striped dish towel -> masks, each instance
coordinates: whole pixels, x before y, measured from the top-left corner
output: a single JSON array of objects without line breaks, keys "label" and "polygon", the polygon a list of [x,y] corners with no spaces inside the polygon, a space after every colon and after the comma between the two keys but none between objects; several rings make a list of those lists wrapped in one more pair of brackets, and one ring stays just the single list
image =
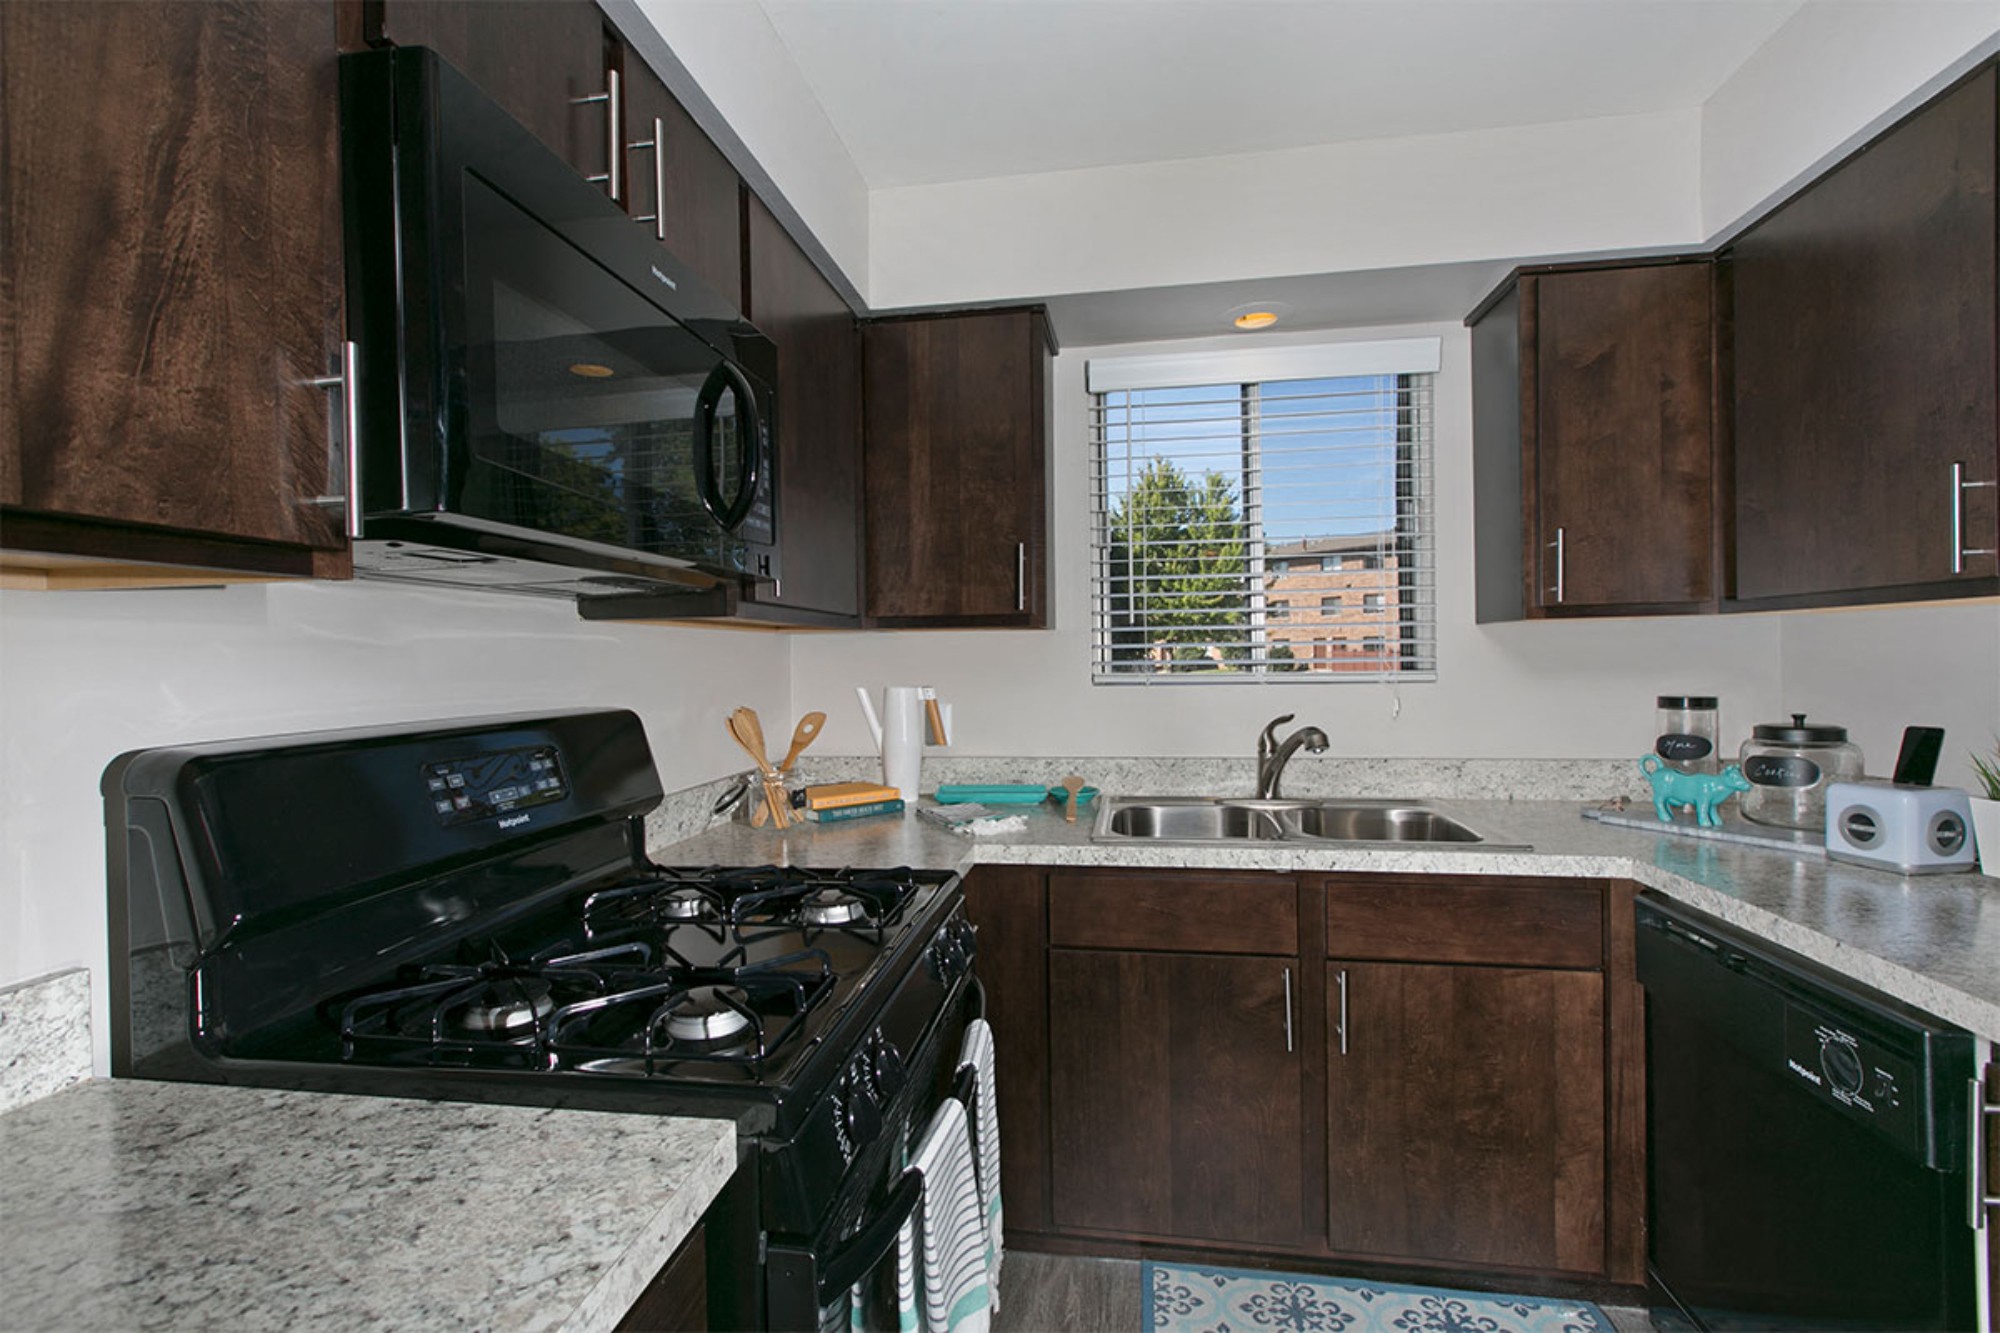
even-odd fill
[{"label": "striped dish towel", "polygon": [[983,1019],[975,1019],[966,1030],[958,1060],[960,1071],[969,1065],[975,1070],[976,1088],[973,1112],[973,1148],[980,1204],[987,1226],[987,1277],[992,1296],[992,1310],[999,1312],[1000,1268],[1003,1255],[1003,1208],[1000,1187],[1000,1158],[994,1040],[991,1026]]},{"label": "striped dish towel", "polygon": [[[924,1192],[912,1227],[905,1227],[905,1238],[914,1239],[914,1267],[920,1270],[922,1328],[927,1333],[988,1333],[991,1315],[991,1289],[987,1280],[986,1231],[981,1214],[965,1107],[953,1097],[941,1103],[910,1163],[923,1174]],[[908,1251],[899,1239],[899,1282]]]}]

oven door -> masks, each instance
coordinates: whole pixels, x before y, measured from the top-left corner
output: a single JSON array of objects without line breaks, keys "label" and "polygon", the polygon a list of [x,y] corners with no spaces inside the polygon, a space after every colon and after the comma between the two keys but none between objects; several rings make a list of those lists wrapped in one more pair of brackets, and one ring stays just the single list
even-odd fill
[{"label": "oven door", "polygon": [[983,990],[969,974],[958,983],[928,1037],[908,1064],[909,1081],[888,1108],[881,1133],[858,1161],[842,1200],[832,1210],[819,1235],[804,1243],[772,1235],[767,1243],[766,1296],[770,1328],[778,1330],[865,1330],[895,1333],[900,1327],[897,1236],[922,1202],[922,1175],[905,1167],[938,1105],[955,1094],[974,1112],[970,1079],[957,1079],[956,1063],[967,1025],[985,1012]]}]

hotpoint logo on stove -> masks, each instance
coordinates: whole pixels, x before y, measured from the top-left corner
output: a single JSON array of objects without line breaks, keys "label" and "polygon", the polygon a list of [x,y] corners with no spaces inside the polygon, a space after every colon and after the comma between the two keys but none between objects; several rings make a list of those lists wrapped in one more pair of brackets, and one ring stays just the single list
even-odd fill
[{"label": "hotpoint logo on stove", "polygon": [[1820,1086],[1822,1082],[1821,1076],[1795,1061],[1788,1058],[1786,1063],[1789,1070],[1816,1086]]},{"label": "hotpoint logo on stove", "polygon": [[520,826],[529,823],[531,816],[526,813],[501,819],[496,827],[503,830]]}]

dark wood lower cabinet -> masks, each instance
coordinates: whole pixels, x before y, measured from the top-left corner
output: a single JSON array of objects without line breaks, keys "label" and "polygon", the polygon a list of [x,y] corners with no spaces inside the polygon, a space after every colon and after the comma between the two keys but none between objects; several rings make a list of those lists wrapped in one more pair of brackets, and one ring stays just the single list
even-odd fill
[{"label": "dark wood lower cabinet", "polygon": [[1011,1244],[1077,1253],[1195,1252],[1241,1261],[1386,1272],[1634,1298],[1644,1275],[1643,1024],[1632,953],[1631,883],[1398,875],[1299,878],[1265,873],[989,867],[967,876],[968,911],[981,929],[979,963],[1000,1056],[1003,1162]]},{"label": "dark wood lower cabinet", "polygon": [[707,1259],[705,1229],[700,1224],[667,1262],[615,1328],[618,1333],[705,1333],[709,1328],[706,1275]]},{"label": "dark wood lower cabinet", "polygon": [[1053,1218],[1057,1226],[1235,1244],[1295,1245],[1301,1240],[1303,1128],[1301,1074],[1291,1003],[1297,962],[1287,958],[1054,949],[1049,960]]},{"label": "dark wood lower cabinet", "polygon": [[1605,1257],[1605,1090],[1603,978],[1593,971],[1355,962],[1328,962],[1328,1242],[1334,1251],[1390,1258],[1597,1274]]}]

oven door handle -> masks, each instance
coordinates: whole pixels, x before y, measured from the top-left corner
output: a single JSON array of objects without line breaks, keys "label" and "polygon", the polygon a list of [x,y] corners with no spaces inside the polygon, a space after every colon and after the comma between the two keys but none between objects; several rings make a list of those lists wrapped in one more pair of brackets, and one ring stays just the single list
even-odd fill
[{"label": "oven door handle", "polygon": [[819,1305],[824,1308],[839,1299],[887,1256],[902,1227],[914,1211],[923,1194],[923,1175],[915,1169],[906,1169],[891,1192],[882,1212],[831,1255],[824,1267],[818,1290]]}]

